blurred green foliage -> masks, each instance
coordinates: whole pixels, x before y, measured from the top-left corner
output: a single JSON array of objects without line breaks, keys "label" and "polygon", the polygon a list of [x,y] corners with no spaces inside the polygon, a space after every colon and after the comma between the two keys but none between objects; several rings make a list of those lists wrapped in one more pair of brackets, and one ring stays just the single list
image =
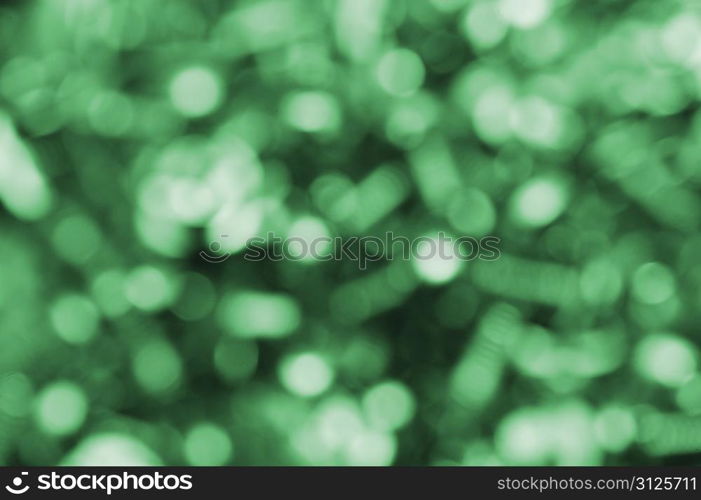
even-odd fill
[{"label": "blurred green foliage", "polygon": [[[313,465],[466,464],[564,465],[698,463],[701,458],[701,377],[698,368],[701,287],[700,188],[701,5],[689,1],[623,0],[16,0],[0,4],[0,404],[0,464],[72,464]],[[248,240],[257,236],[380,236],[389,231],[411,238],[437,233],[501,237],[501,258],[476,262],[379,260],[363,271],[352,261],[249,262],[242,257]],[[214,246],[229,257],[217,265],[197,255]]]}]

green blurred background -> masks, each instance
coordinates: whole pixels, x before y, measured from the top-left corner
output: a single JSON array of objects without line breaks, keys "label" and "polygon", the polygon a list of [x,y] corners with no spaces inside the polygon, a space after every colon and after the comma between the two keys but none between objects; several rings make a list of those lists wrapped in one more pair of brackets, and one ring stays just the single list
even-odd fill
[{"label": "green blurred background", "polygon": [[[700,201],[701,5],[694,1],[622,0],[14,0],[0,4],[0,463],[7,465],[95,464],[290,465],[561,465],[698,464],[701,460],[701,376],[698,370],[701,276]],[[499,260],[463,262],[380,260],[362,270],[352,260],[253,262],[243,259],[247,240],[257,236],[382,236],[388,231],[411,238],[443,231],[456,236],[499,236]],[[230,258],[216,265],[198,254],[213,249]]]}]

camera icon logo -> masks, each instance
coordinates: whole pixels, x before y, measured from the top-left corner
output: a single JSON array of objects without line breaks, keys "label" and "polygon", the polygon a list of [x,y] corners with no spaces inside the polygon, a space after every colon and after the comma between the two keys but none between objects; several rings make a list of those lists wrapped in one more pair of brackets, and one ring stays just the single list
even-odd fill
[{"label": "camera icon logo", "polygon": [[6,490],[11,493],[17,495],[25,493],[29,488],[29,484],[22,487],[23,481],[23,476],[27,476],[29,472],[21,472],[21,475],[13,478],[12,482],[12,486],[8,485],[5,486]]}]

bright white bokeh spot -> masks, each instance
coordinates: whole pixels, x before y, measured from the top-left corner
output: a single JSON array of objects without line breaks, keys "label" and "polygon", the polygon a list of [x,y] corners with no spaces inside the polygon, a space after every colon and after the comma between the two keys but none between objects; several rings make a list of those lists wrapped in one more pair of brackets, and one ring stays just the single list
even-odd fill
[{"label": "bright white bokeh spot", "polygon": [[559,217],[566,207],[568,200],[568,193],[565,185],[557,179],[543,177],[531,179],[517,189],[512,196],[510,209],[512,218],[522,226],[533,227],[539,227],[547,225]]},{"label": "bright white bokeh spot", "polygon": [[463,263],[456,252],[455,241],[447,237],[436,237],[425,237],[416,244],[412,261],[412,265],[417,275],[424,281],[431,284],[441,284],[452,280],[459,272],[462,267]]},{"label": "bright white bokeh spot", "polygon": [[538,25],[546,19],[549,15],[552,7],[551,0],[499,0],[499,11],[504,19],[513,26],[524,29],[532,28]]},{"label": "bright white bokeh spot", "polygon": [[227,206],[236,207],[256,196],[263,184],[264,171],[256,152],[244,141],[233,138],[227,138],[227,143],[224,148],[223,144],[211,168],[206,175],[206,182],[209,189],[213,192],[218,205],[222,207]]},{"label": "bright white bokeh spot", "polygon": [[186,224],[197,225],[201,225],[212,213],[215,207],[215,198],[213,190],[205,183],[186,177],[173,178],[169,184],[168,197],[168,203],[172,214],[180,221]]},{"label": "bright white bokeh spot", "polygon": [[176,110],[186,117],[195,118],[203,116],[213,112],[222,102],[222,85],[221,78],[215,72],[208,68],[199,66],[185,68],[175,75],[169,86],[169,94],[172,104]]},{"label": "bright white bokeh spot", "polygon": [[668,387],[678,388],[692,378],[697,368],[697,353],[695,347],[685,339],[669,333],[659,333],[646,336],[636,345],[633,358],[634,367],[641,377]]},{"label": "bright white bokeh spot", "polygon": [[391,465],[396,453],[396,438],[391,434],[368,430],[363,430],[355,435],[348,444],[346,450],[346,458],[348,465],[359,466],[384,466]]},{"label": "bright white bokeh spot", "polygon": [[296,220],[290,228],[287,235],[288,241],[287,248],[287,252],[295,259],[307,262],[312,262],[326,258],[329,254],[332,245],[329,231],[325,223],[320,218],[309,216],[303,216]]},{"label": "bright white bokeh spot", "polygon": [[701,42],[701,22],[696,14],[691,12],[683,12],[668,21],[663,27],[661,31],[661,39],[663,48],[670,60],[683,65],[692,65],[691,59],[699,49]]},{"label": "bright white bokeh spot", "polygon": [[82,425],[86,417],[88,406],[87,398],[82,388],[69,381],[59,381],[51,384],[43,389],[38,395],[36,400],[35,415],[38,426],[46,433],[57,436],[64,436],[76,432]]},{"label": "bright white bokeh spot", "polygon": [[516,102],[509,119],[512,131],[518,138],[527,143],[539,147],[553,147],[558,144],[564,133],[562,110],[548,101],[538,96],[528,96]]},{"label": "bright white bokeh spot", "polygon": [[417,91],[423,84],[425,75],[425,69],[421,58],[414,52],[408,49],[399,48],[391,50],[385,53],[380,60],[377,66],[376,74],[378,82],[384,91],[392,95],[405,97],[410,95]]},{"label": "bright white bokeh spot", "polygon": [[281,364],[279,370],[279,376],[282,383],[290,392],[303,397],[311,397],[319,395],[328,389],[334,379],[334,374],[332,369],[324,358],[313,352],[306,352],[293,355],[284,360]]},{"label": "bright white bokeh spot", "polygon": [[466,11],[461,23],[461,30],[471,43],[479,48],[490,48],[495,46],[503,40],[509,27],[499,12],[498,5],[491,1],[479,1],[471,4]]},{"label": "bright white bokeh spot", "polygon": [[124,283],[124,294],[126,298],[131,304],[140,309],[146,311],[154,311],[164,308],[172,302],[176,293],[174,280],[170,274],[161,269],[154,266],[144,265],[133,269],[128,275]]},{"label": "bright white bokeh spot", "polygon": [[212,217],[206,229],[207,238],[212,252],[217,256],[237,253],[243,250],[252,238],[257,235],[264,218],[264,206],[258,202],[253,202],[242,205],[226,204]]},{"label": "bright white bokeh spot", "polygon": [[504,83],[496,82],[480,92],[475,101],[474,106],[471,112],[473,125],[480,139],[491,144],[501,144],[512,136],[511,117],[516,101],[511,85]]},{"label": "bright white bokeh spot", "polygon": [[52,196],[50,188],[29,146],[17,134],[9,116],[0,110],[0,198],[8,211],[20,219],[29,220],[36,220],[48,214],[52,204]]},{"label": "bright white bokeh spot", "polygon": [[335,97],[327,92],[315,91],[307,91],[303,92],[296,92],[290,95],[285,101],[283,107],[283,111],[285,119],[291,126],[305,132],[318,132],[335,129],[339,126],[341,119],[340,109],[337,101]]},{"label": "bright white bokeh spot", "polygon": [[499,456],[507,465],[544,465],[551,451],[554,438],[555,431],[543,417],[543,411],[534,408],[526,407],[514,411],[501,419],[496,429],[495,440],[495,446]]},{"label": "bright white bokeh spot", "polygon": [[121,467],[134,466],[159,466],[163,463],[156,453],[135,437],[116,432],[105,432],[91,435],[85,438],[61,461],[60,465],[71,466],[117,466]]},{"label": "bright white bokeh spot", "polygon": [[320,438],[326,447],[330,449],[337,449],[347,444],[359,433],[365,428],[362,420],[362,416],[355,400],[347,397],[334,397],[324,401],[319,407],[316,422]]},{"label": "bright white bokeh spot", "polygon": [[300,325],[302,313],[297,303],[289,296],[282,294],[272,294],[249,291],[240,291],[226,296],[220,301],[219,316],[223,326],[233,336],[244,338],[253,338],[257,337],[270,338],[277,338],[289,335]]}]

